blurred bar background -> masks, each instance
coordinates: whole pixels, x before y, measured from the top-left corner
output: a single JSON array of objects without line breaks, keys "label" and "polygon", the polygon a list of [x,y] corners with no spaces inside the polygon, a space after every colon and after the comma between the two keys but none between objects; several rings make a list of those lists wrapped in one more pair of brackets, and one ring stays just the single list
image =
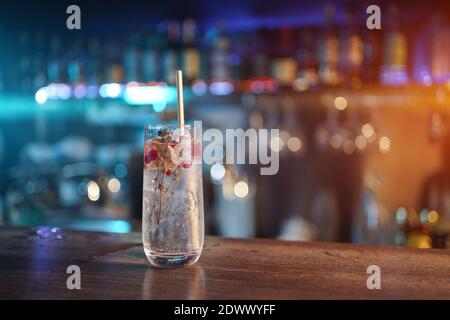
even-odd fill
[{"label": "blurred bar background", "polygon": [[257,165],[204,165],[204,178],[207,233],[233,237],[266,237],[293,240],[311,240],[403,245],[425,248],[449,248],[450,216],[450,141],[448,136],[450,89],[450,4],[430,1],[380,1],[382,30],[366,29],[366,8],[372,3],[365,1],[229,1],[198,1],[191,3],[168,1],[157,4],[135,1],[78,1],[82,14],[82,30],[70,30],[65,28],[67,2],[13,2],[0,4],[0,224],[19,226],[49,226],[124,233],[141,228],[143,125],[176,119],[175,69],[182,68],[185,74],[187,119],[203,120],[203,128],[280,128],[280,138],[270,141],[271,151],[280,152],[280,172],[274,176],[260,176]]}]

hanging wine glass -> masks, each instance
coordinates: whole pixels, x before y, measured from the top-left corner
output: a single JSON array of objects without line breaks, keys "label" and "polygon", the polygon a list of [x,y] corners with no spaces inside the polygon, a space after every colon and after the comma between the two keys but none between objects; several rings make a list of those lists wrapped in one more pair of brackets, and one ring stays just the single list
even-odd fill
[{"label": "hanging wine glass", "polygon": [[329,145],[329,149],[336,152],[340,152],[342,149],[348,133],[339,123],[339,111],[333,108],[329,112],[329,116],[330,116],[328,120],[330,121],[328,126],[329,128],[330,135],[328,143]]},{"label": "hanging wine glass", "polygon": [[324,153],[328,151],[332,148],[339,148],[341,145],[340,141],[339,136],[335,135],[338,130],[338,119],[336,111],[329,106],[327,106],[326,113],[326,117],[325,121],[318,126],[315,133],[315,141],[317,149],[321,152]]},{"label": "hanging wine glass", "polygon": [[283,104],[283,120],[281,125],[280,136],[283,142],[286,147],[286,151],[289,151],[293,153],[297,156],[301,155],[305,149],[305,138],[298,119],[299,117],[296,109],[295,102],[291,99],[286,99]]}]

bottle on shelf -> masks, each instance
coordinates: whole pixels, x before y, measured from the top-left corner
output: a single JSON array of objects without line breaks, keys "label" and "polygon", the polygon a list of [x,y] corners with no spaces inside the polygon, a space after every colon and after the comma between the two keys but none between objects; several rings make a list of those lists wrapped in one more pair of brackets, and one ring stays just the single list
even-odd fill
[{"label": "bottle on shelf", "polygon": [[292,28],[284,27],[272,34],[274,38],[272,43],[276,44],[275,45],[272,51],[271,62],[271,74],[273,79],[277,81],[280,87],[288,88],[292,88],[292,85],[297,76],[297,62],[295,58],[294,47],[294,33]]},{"label": "bottle on shelf", "polygon": [[196,80],[200,78],[201,70],[201,61],[200,50],[197,45],[197,26],[195,20],[191,19],[187,19],[183,21],[182,28],[182,46],[181,54],[182,68],[187,81],[190,84]]},{"label": "bottle on shelf", "polygon": [[209,45],[208,56],[209,54],[208,65],[209,76],[208,77],[210,81],[214,81],[231,80],[231,68],[229,64],[228,57],[231,51],[231,46],[232,44],[228,34],[226,31],[226,27],[223,23],[219,23],[217,27],[212,29],[207,35],[207,39],[206,40]]},{"label": "bottle on shelf", "polygon": [[62,43],[61,39],[57,36],[52,36],[50,40],[48,58],[47,71],[47,75],[49,83],[56,83],[61,82],[62,72],[63,67],[61,63],[62,47]]},{"label": "bottle on shelf", "polygon": [[437,13],[433,15],[431,42],[432,40],[431,49],[431,74],[434,82],[440,83],[444,83],[450,80],[450,28],[449,24],[444,13]]},{"label": "bottle on shelf", "polygon": [[360,28],[356,24],[356,16],[354,8],[349,7],[346,11],[346,19],[344,27],[341,34],[340,45],[341,52],[340,55],[340,73],[342,76],[342,82],[346,87],[355,88],[359,88],[362,83],[362,70],[364,54],[362,37],[359,32]]},{"label": "bottle on shelf", "polygon": [[380,73],[381,59],[381,30],[374,30],[364,29],[363,34],[363,57],[362,78],[363,84],[369,84],[378,83],[378,78]]},{"label": "bottle on shelf", "polygon": [[22,93],[27,93],[31,92],[32,80],[31,68],[32,54],[34,48],[33,43],[31,40],[32,36],[28,31],[24,31],[19,33],[18,40],[18,44],[16,48],[18,58],[17,61],[19,62],[17,68],[16,72],[12,72],[11,74],[13,78],[11,87],[14,91]]},{"label": "bottle on shelf", "polygon": [[145,36],[141,59],[141,74],[143,82],[148,82],[155,81],[159,80],[160,69],[161,47],[163,42],[160,36],[156,33],[149,31]]},{"label": "bottle on shelf", "polygon": [[84,67],[82,61],[83,48],[83,44],[81,39],[76,39],[73,43],[69,52],[67,68],[68,79],[69,83],[73,84],[80,83],[84,81]]},{"label": "bottle on shelf", "polygon": [[161,59],[162,73],[162,79],[170,85],[176,85],[176,78],[175,74],[179,66],[179,60],[178,56],[180,40],[180,26],[179,22],[175,21],[169,21],[166,26],[166,41],[165,46],[163,50]]},{"label": "bottle on shelf", "polygon": [[251,72],[253,76],[260,77],[265,77],[269,76],[268,62],[267,51],[267,46],[265,40],[265,36],[268,32],[264,30],[255,33],[255,47],[254,45],[255,50],[252,55],[251,60],[252,58],[252,67]]},{"label": "bottle on shelf", "polygon": [[120,45],[117,40],[109,39],[105,44],[103,60],[105,64],[105,74],[104,78],[105,82],[112,83],[123,83],[124,79],[124,75],[123,66],[121,62],[122,61]]},{"label": "bottle on shelf", "polygon": [[[5,67],[3,64],[4,61],[6,61],[6,57],[1,53],[0,54],[0,95],[4,89],[5,82],[4,75],[5,73],[6,75]],[[5,44],[6,42],[5,35],[3,30],[0,26],[0,43]],[[1,210],[2,210],[1,206],[2,204],[0,199],[0,221],[2,221],[1,218],[2,220]],[[4,48],[7,50],[8,50],[8,48]]]},{"label": "bottle on shelf", "polygon": [[254,33],[251,34],[247,32],[241,32],[238,38],[237,53],[239,56],[239,65],[238,78],[241,80],[247,80],[253,77],[252,67],[253,67],[252,63],[253,55],[257,53],[256,48],[257,43],[256,38]]},{"label": "bottle on shelf", "polygon": [[341,78],[338,67],[339,59],[339,43],[336,31],[335,14],[335,6],[329,4],[324,7],[325,21],[325,29],[319,41],[318,49],[319,71],[319,77],[322,84],[326,86],[335,86],[340,84]]},{"label": "bottle on shelf", "polygon": [[253,32],[248,32],[241,36],[241,49],[239,53],[241,58],[240,65],[240,70],[241,88],[245,91],[254,93],[271,92],[276,90],[276,85],[271,75],[269,68],[268,44],[265,40],[268,35],[268,30],[263,29]]},{"label": "bottle on shelf", "polygon": [[294,89],[300,91],[304,91],[308,89],[317,87],[319,83],[318,70],[318,66],[314,49],[313,34],[309,31],[311,30],[303,29],[299,31],[299,49],[297,50],[298,70],[298,76],[294,84]]},{"label": "bottle on shelf", "polygon": [[[447,237],[450,241],[450,171],[444,164],[442,168],[428,177],[425,181],[422,188],[422,199],[421,203],[422,207],[426,209],[421,216],[421,232],[431,236],[434,247],[446,247],[445,240]],[[450,137],[447,135],[442,138],[442,163],[445,164],[450,160]]]},{"label": "bottle on shelf", "polygon": [[98,85],[104,82],[104,78],[103,77],[104,73],[103,69],[101,45],[99,38],[95,37],[90,37],[87,41],[87,53],[85,69],[86,69],[86,83],[89,85]]},{"label": "bottle on shelf", "polygon": [[140,77],[139,71],[140,49],[140,44],[141,40],[140,35],[136,30],[132,30],[128,37],[128,46],[124,49],[123,54],[124,77],[126,82],[137,81]]},{"label": "bottle on shelf", "polygon": [[388,85],[403,85],[408,83],[409,79],[407,69],[407,38],[400,28],[400,18],[398,6],[392,5],[389,8],[387,20],[386,34],[383,40],[383,61],[380,72],[380,83]]},{"label": "bottle on shelf", "polygon": [[45,46],[47,39],[45,31],[40,31],[36,32],[34,40],[35,44],[34,47],[34,51],[32,57],[32,64],[31,68],[32,78],[31,88],[32,92],[33,92],[39,88],[45,86],[47,82],[46,71],[46,63],[47,65],[45,50],[46,50]]}]

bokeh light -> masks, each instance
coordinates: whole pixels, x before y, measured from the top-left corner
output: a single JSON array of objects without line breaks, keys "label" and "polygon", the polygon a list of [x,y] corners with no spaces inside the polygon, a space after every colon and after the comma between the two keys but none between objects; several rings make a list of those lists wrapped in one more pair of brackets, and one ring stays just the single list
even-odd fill
[{"label": "bokeh light", "polygon": [[240,181],[236,183],[234,187],[234,192],[237,198],[243,198],[247,197],[249,191],[248,184],[244,181]]}]

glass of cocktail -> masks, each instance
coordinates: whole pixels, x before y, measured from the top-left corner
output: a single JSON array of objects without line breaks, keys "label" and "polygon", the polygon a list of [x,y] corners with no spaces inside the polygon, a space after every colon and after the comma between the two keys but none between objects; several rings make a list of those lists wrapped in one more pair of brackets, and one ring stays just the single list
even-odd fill
[{"label": "glass of cocktail", "polygon": [[143,197],[143,211],[142,234],[145,253],[151,264],[156,267],[167,268],[193,264],[199,259],[202,250],[204,239],[204,223],[201,155],[202,148],[201,139],[197,139],[195,126],[187,124],[176,125],[145,126],[144,156]]}]

